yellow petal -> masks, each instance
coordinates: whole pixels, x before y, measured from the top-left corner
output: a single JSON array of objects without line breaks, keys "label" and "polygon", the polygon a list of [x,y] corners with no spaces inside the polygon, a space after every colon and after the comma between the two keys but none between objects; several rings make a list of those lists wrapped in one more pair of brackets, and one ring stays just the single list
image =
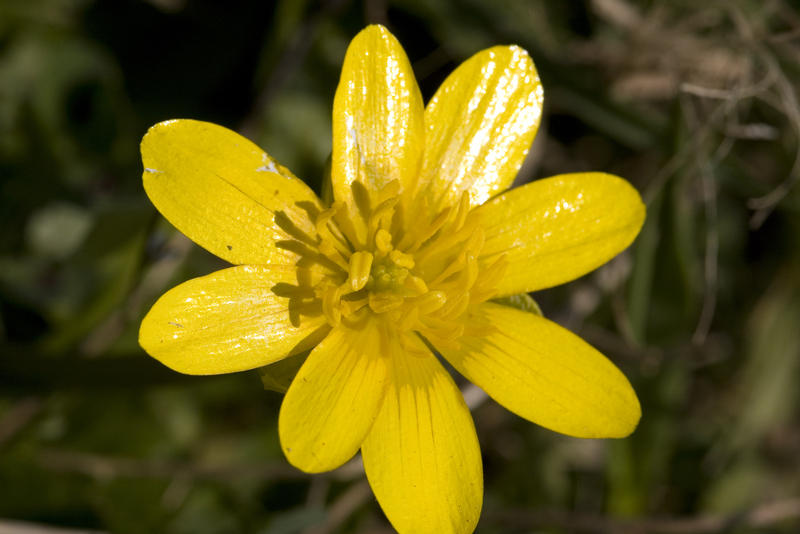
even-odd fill
[{"label": "yellow petal", "polygon": [[[276,296],[271,289],[278,284],[297,284],[294,267],[276,266],[239,266],[222,270],[203,277],[192,279],[168,291],[155,303],[142,322],[139,334],[139,344],[151,355],[167,366],[182,373],[199,375],[227,373],[256,368],[281,359],[296,351],[306,349],[326,322],[318,310],[293,306],[290,314],[288,298]],[[315,314],[310,317],[305,312]]]},{"label": "yellow petal", "polygon": [[275,213],[282,210],[301,227],[305,219],[297,202],[308,202],[318,205],[317,197],[306,185],[277,163],[253,143],[233,131],[214,124],[191,120],[172,120],[157,124],[148,131],[141,143],[144,188],[153,203],[166,219],[192,240],[214,254],[234,264],[260,264],[283,261],[295,255],[274,245],[276,240],[288,238],[274,222]]},{"label": "yellow petal", "polygon": [[426,534],[470,533],[474,530],[482,507],[482,467],[479,448],[471,416],[453,380],[421,341],[415,337],[411,348],[421,354],[407,354],[395,346],[392,354],[389,387],[380,412],[362,447],[362,455],[367,478],[385,514],[396,530],[402,533]]},{"label": "yellow petal", "polygon": [[493,303],[482,304],[473,320],[479,324],[492,326],[494,331],[482,337],[463,336],[459,341],[461,347],[455,350],[444,347],[439,351],[457,370],[506,408],[524,418],[557,432],[584,438],[607,438],[628,436],[635,428],[641,415],[639,402],[626,377],[604,356],[577,336],[556,324],[540,316]]},{"label": "yellow petal", "polygon": [[335,469],[350,459],[357,452],[377,415],[386,389],[386,356],[380,353],[378,331],[373,322],[364,327],[355,330],[342,326],[336,328],[313,350],[293,381],[282,403],[279,420],[279,430],[282,447],[290,463],[306,472],[319,472]]},{"label": "yellow petal", "polygon": [[351,183],[357,179],[370,190],[374,191],[397,179],[405,190],[416,181],[422,151],[423,135],[423,106],[421,96],[407,56],[395,37],[382,26],[372,25],[361,31],[350,43],[343,64],[340,82],[335,93],[333,115],[333,137],[331,177],[335,199],[353,205]]},{"label": "yellow petal", "polygon": [[557,285],[574,279],[602,265],[627,247],[639,232],[645,218],[645,207],[637,191],[626,181],[615,176],[601,173],[575,173],[539,180],[507,192],[476,209],[487,237],[480,255],[485,258],[505,254],[509,266],[498,286],[498,297],[532,291]]},{"label": "yellow petal", "polygon": [[419,185],[426,188],[433,208],[456,204],[463,191],[469,191],[472,205],[478,205],[510,186],[523,162],[537,130],[542,113],[543,93],[539,78],[532,61],[524,50],[515,46],[498,46],[477,53],[459,66],[443,83],[425,109],[425,155]]}]

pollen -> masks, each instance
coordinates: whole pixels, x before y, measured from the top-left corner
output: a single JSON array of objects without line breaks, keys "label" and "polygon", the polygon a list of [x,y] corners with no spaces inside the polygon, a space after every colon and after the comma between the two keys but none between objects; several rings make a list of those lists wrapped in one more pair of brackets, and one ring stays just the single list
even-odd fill
[{"label": "pollen", "polygon": [[[324,211],[305,210],[308,221],[290,222],[287,216],[276,215],[276,222],[291,238],[278,245],[299,254],[298,266],[310,267],[317,275],[298,279],[300,293],[314,295],[327,322],[333,327],[343,323],[353,326],[369,317],[380,319],[387,335],[416,332],[438,347],[458,347],[457,340],[464,332],[465,318],[474,306],[495,296],[497,283],[502,278],[506,263],[504,256],[490,257],[481,255],[485,237],[476,214],[471,212],[468,193],[464,193],[457,205],[434,212],[423,195],[405,203],[399,182],[393,181],[370,194],[360,182],[352,183],[353,195],[358,200],[356,208],[337,202]],[[317,229],[315,237],[298,233],[298,227]]]}]

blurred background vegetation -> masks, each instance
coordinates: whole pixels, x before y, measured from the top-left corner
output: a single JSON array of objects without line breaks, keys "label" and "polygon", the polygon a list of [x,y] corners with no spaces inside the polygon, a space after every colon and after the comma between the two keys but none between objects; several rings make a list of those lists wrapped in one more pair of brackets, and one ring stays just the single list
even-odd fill
[{"label": "blurred background vegetation", "polygon": [[518,182],[564,172],[600,170],[627,177],[648,203],[648,221],[634,246],[602,269],[568,285],[535,295],[546,315],[570,328],[599,348],[623,369],[639,393],[645,415],[633,438],[617,441],[576,440],[526,423],[468,387],[484,458],[487,496],[478,532],[798,532],[800,523],[800,186],[794,186],[800,171],[800,10],[788,0],[584,0],[297,0],[233,2],[179,0],[0,0],[0,518],[1,532],[327,533],[391,532],[356,464],[313,478],[290,468],[281,455],[276,427],[281,394],[264,390],[257,373],[190,379],[163,368],[136,345],[138,323],[154,299],[174,284],[225,266],[175,231],[153,208],[142,191],[138,142],[150,124],[178,116],[213,121],[243,132],[317,189],[330,148],[332,100],[346,44],[368,21],[386,24],[406,47],[426,100],[458,62],[493,44],[518,43],[533,55],[545,87],[545,118]]}]

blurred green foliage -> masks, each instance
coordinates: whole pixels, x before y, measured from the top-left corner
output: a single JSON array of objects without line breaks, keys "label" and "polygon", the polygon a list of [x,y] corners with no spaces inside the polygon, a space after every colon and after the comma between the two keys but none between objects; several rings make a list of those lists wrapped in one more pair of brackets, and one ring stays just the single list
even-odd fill
[{"label": "blurred green foliage", "polygon": [[209,533],[246,532],[261,534],[389,531],[355,463],[333,473],[311,477],[291,469],[282,457],[275,428],[280,398],[286,377],[275,375],[261,382],[257,373],[190,379],[163,368],[137,347],[137,324],[155,298],[172,285],[222,267],[222,262],[187,241],[160,217],[142,193],[138,141],[151,123],[179,117],[214,121],[245,133],[318,190],[330,149],[330,111],[341,62],[349,39],[368,22],[386,23],[405,45],[427,99],[450,71],[470,54],[494,44],[517,43],[531,52],[545,86],[546,116],[518,182],[564,172],[599,170],[623,175],[641,191],[648,204],[648,221],[633,248],[589,277],[536,295],[544,314],[568,326],[603,351],[627,373],[640,395],[644,416],[633,438],[609,442],[566,438],[522,421],[488,400],[474,410],[485,465],[486,499],[479,532],[796,532],[800,523],[800,237],[800,104],[800,11],[788,1],[601,0],[562,2],[539,0],[355,0],[219,2],[183,0],[1,0],[0,10],[0,517],[32,523],[117,532]]}]

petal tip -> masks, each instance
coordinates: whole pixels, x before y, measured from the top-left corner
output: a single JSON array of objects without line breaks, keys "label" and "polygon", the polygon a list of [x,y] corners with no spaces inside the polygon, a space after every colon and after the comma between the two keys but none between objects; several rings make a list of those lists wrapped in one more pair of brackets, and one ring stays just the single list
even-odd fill
[{"label": "petal tip", "polygon": [[384,26],[380,24],[370,24],[360,31],[353,39],[351,46],[356,40],[373,38],[383,40],[388,40],[397,41],[396,37]]},{"label": "petal tip", "polygon": [[507,58],[508,62],[517,66],[522,66],[524,70],[528,70],[535,73],[536,71],[533,60],[527,50],[516,44],[510,45],[497,45],[484,51],[487,52],[492,56],[499,56]]},{"label": "petal tip", "polygon": [[359,33],[370,32],[376,32],[384,34],[391,33],[384,25],[377,23],[373,24],[369,24]]},{"label": "petal tip", "polygon": [[340,466],[340,462],[335,464],[322,461],[319,456],[313,449],[321,444],[310,444],[300,442],[304,438],[291,434],[297,430],[293,428],[286,421],[283,408],[279,414],[278,431],[281,448],[285,457],[290,464],[297,469],[305,473],[312,474],[317,474],[332,470]]},{"label": "petal tip", "polygon": [[641,406],[635,393],[631,390],[632,396],[629,407],[630,411],[624,415],[620,415],[617,421],[617,426],[611,429],[608,437],[613,438],[625,438],[634,433],[637,428],[642,416]]},{"label": "petal tip", "polygon": [[168,135],[171,130],[184,124],[191,122],[199,122],[186,119],[169,119],[155,124],[149,127],[142,139],[140,143],[140,150],[146,173],[149,169],[153,169],[151,162],[156,156],[158,138],[164,135]]},{"label": "petal tip", "polygon": [[[178,373],[197,376],[210,374],[200,369],[196,368],[191,365],[181,365],[187,362],[165,356],[165,329],[159,326],[158,322],[164,318],[155,318],[152,308],[141,322],[138,335],[138,342],[140,347],[151,357],[169,369]],[[181,328],[183,326],[173,321],[167,321],[166,324],[175,328]]]},{"label": "petal tip", "polygon": [[616,367],[617,373],[624,385],[618,384],[616,400],[611,402],[611,409],[607,415],[605,424],[600,426],[595,429],[594,435],[588,437],[617,439],[626,438],[635,432],[641,419],[642,413],[641,404],[635,391],[625,375]]},{"label": "petal tip", "polygon": [[526,60],[532,64],[533,64],[533,60],[527,50],[516,44],[506,45],[505,47],[513,56],[521,59]]},{"label": "petal tip", "polygon": [[628,181],[618,176],[604,173],[606,177],[612,179],[618,183],[622,195],[626,197],[624,200],[628,201],[631,211],[630,220],[631,227],[635,229],[631,242],[635,239],[642,227],[646,218],[646,206],[638,190]]},{"label": "petal tip", "polygon": [[159,122],[149,127],[142,139],[142,144],[144,144],[147,139],[151,138],[155,135],[183,124],[194,122],[201,122],[188,119],[181,119],[177,118],[175,119],[170,119]]}]

